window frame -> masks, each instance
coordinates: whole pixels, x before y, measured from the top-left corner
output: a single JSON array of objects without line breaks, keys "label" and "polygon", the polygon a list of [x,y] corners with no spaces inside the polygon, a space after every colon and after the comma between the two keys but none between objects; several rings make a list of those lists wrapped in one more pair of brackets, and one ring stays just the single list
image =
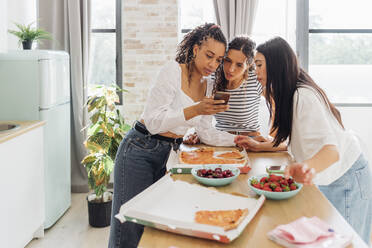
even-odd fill
[{"label": "window frame", "polygon": [[[304,70],[308,71],[309,67],[309,34],[319,33],[326,34],[337,34],[341,33],[356,34],[372,34],[372,29],[309,29],[309,0],[298,0],[296,10],[296,24],[297,28],[296,37],[296,50],[299,61],[301,65]],[[341,102],[339,103],[335,103],[336,106],[343,107],[372,107],[372,103],[361,103],[357,102],[353,103],[345,103]]]},{"label": "window frame", "polygon": [[[115,60],[116,78],[116,85],[121,88],[122,88],[123,81],[122,54],[122,13],[121,8],[122,10],[122,5],[121,0],[115,0],[115,27],[114,29],[104,28],[103,29],[99,28],[93,28],[91,29],[91,33],[115,33],[116,43],[116,56]],[[117,93],[119,96],[119,103],[116,105],[121,105],[123,104],[122,93],[123,92],[117,91]]]}]

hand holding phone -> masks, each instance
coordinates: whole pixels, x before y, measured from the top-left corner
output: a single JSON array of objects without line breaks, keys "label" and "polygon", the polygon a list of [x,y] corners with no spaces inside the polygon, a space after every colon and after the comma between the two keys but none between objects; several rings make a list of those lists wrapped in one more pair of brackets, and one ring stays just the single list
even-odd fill
[{"label": "hand holding phone", "polygon": [[228,102],[230,97],[230,93],[227,92],[217,91],[214,96],[214,100],[223,100],[226,102],[217,104],[215,105],[226,105]]},{"label": "hand holding phone", "polygon": [[219,103],[215,100],[210,97],[204,97],[201,101],[193,106],[191,107],[194,108],[194,113],[196,113],[196,115],[213,115],[220,112],[223,112],[229,109],[229,105],[223,103]]}]

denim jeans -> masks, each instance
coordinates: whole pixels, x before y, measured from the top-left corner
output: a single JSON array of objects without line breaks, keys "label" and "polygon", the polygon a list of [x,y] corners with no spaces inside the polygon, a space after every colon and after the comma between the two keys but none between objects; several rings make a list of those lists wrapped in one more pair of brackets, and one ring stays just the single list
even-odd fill
[{"label": "denim jeans", "polygon": [[369,244],[371,231],[372,219],[372,177],[368,162],[362,154],[348,171],[341,177],[329,185],[325,186],[318,186],[320,190],[328,199],[367,244]]},{"label": "denim jeans", "polygon": [[141,192],[165,175],[166,169],[166,165],[172,145],[168,142],[152,138],[141,133],[132,128],[127,134],[121,143],[118,150],[115,161],[114,174],[114,190],[110,233],[109,244],[109,248],[133,248],[137,246],[142,235],[144,227],[142,225],[130,222],[121,223],[118,219],[114,217],[119,211],[122,205]]}]

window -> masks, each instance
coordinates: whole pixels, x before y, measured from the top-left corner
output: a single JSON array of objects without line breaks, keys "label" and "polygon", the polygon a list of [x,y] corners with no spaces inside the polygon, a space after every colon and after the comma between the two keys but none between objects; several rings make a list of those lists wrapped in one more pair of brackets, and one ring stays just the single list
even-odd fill
[{"label": "window", "polygon": [[261,42],[262,43],[275,36],[279,36],[287,40],[290,45],[295,49],[296,43],[296,38],[295,34],[296,28],[296,1],[290,0],[260,0],[258,2],[252,34],[252,38],[258,46]]},{"label": "window", "polygon": [[[257,45],[275,36],[280,36],[286,39],[289,43],[295,47],[296,4],[296,1],[288,0],[259,0],[253,31],[251,36],[255,41]],[[216,23],[215,11],[214,10],[213,0],[180,0],[180,32],[179,40],[181,40],[186,33],[195,27],[206,22],[211,22]],[[268,22],[268,15],[270,19]]]},{"label": "window", "polygon": [[180,29],[178,33],[179,33],[179,41],[181,41],[186,33],[187,33],[192,29],[207,22],[208,23],[216,23],[215,13],[214,11],[213,0],[179,0],[180,22],[180,26],[179,24]]},{"label": "window", "polygon": [[[122,88],[122,57],[121,34],[121,0],[91,0],[91,26],[90,63],[90,67],[88,77],[89,86],[98,85],[105,85],[110,86],[115,84]],[[121,94],[119,94],[120,98],[121,103]]]},{"label": "window", "polygon": [[352,2],[345,0],[330,0],[326,1],[316,0],[305,0],[305,8],[308,8],[308,20],[308,44],[304,52],[308,54],[308,71],[315,81],[318,84],[325,90],[331,101],[339,105],[345,105],[372,104],[372,20],[370,17],[370,11],[372,8],[372,2],[365,0],[356,0]]}]

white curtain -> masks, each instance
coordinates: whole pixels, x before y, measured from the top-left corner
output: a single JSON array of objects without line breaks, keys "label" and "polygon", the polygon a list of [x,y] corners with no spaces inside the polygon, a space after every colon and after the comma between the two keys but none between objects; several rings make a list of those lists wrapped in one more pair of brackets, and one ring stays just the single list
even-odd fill
[{"label": "white curtain", "polygon": [[237,35],[245,34],[246,35],[251,35],[258,4],[258,0],[213,0],[216,17],[217,24],[220,25],[223,32],[228,40],[229,42]]},{"label": "white curtain", "polygon": [[87,95],[87,84],[89,49],[90,17],[90,0],[38,0],[38,26],[51,33],[53,38],[53,41],[46,41],[38,47],[42,49],[66,50],[70,55],[71,101],[71,186],[72,192],[88,192],[87,174],[84,167],[80,163],[87,152],[83,144],[86,137],[86,132],[80,131],[87,125],[87,114],[85,106]]}]

